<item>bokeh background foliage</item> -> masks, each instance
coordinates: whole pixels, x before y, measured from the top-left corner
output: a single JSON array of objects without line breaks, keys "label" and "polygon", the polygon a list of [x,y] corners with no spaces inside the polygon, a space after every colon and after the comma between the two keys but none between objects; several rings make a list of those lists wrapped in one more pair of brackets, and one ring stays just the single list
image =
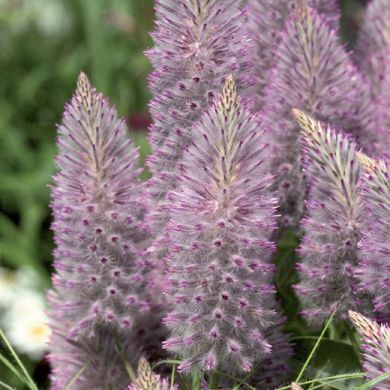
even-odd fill
[{"label": "bokeh background foliage", "polygon": [[[141,150],[142,162],[149,151],[145,137],[145,133],[149,120],[147,105],[148,100],[147,81],[150,65],[142,52],[152,44],[148,34],[153,24],[153,0],[0,0],[0,265],[12,270],[24,266],[31,266],[37,273],[37,284],[42,292],[50,285],[52,238],[50,230],[49,186],[54,167],[56,125],[60,120],[60,115],[75,86],[75,81],[80,70],[84,70],[98,89],[111,98],[121,115],[126,116],[131,134]],[[296,337],[295,341],[302,356],[298,355],[297,360],[303,359],[312,345],[311,337],[304,339],[299,336],[309,332],[305,325],[297,316],[297,302],[289,286],[294,278],[292,249],[296,244],[294,235],[286,234],[280,244],[281,249],[278,262],[282,271],[277,280],[279,291],[286,311],[291,319],[287,325]],[[334,372],[334,366],[341,372],[340,356],[349,355],[344,371],[358,368],[358,362],[349,344],[335,346],[326,340],[312,367],[320,367],[323,372]],[[353,45],[356,29],[360,22],[365,1],[353,0],[342,0],[343,18],[342,33],[347,45]],[[37,364],[24,356],[24,361],[34,374],[37,381],[44,387],[48,367],[44,360]],[[0,379],[21,389],[20,385],[0,365]]]}]

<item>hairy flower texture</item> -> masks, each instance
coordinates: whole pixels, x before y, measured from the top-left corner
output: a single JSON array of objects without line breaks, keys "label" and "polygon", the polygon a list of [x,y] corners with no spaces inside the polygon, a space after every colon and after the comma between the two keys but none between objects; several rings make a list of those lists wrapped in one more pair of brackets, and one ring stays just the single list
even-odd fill
[{"label": "hairy flower texture", "polygon": [[355,51],[355,62],[367,78],[370,84],[371,90],[371,106],[370,120],[367,124],[373,128],[373,132],[375,126],[382,136],[379,144],[373,152],[382,153],[388,151],[390,144],[390,2],[387,0],[373,0],[368,6],[358,35],[358,39]]},{"label": "hairy flower texture", "polygon": [[[143,186],[138,180],[139,170],[136,166],[138,158],[138,152],[127,137],[124,119],[118,119],[115,109],[109,105],[107,99],[93,88],[85,75],[80,73],[76,91],[66,109],[59,129],[57,165],[58,169],[52,190],[53,227],[56,243],[53,281],[54,291],[49,295],[52,307],[51,320],[54,332],[58,331],[70,346],[79,345],[81,354],[88,355],[88,351],[82,348],[93,340],[96,346],[107,343],[107,356],[115,353],[115,345],[98,339],[102,329],[121,338],[124,333],[131,339],[133,327],[155,307],[147,291],[147,271],[151,266],[143,254],[144,241],[147,233],[143,221],[144,206],[139,197]],[[54,360],[58,363],[56,372],[62,376],[61,359]],[[51,347],[54,351],[56,346],[52,343]],[[61,327],[66,322],[66,328]]]},{"label": "hairy flower texture", "polygon": [[330,29],[325,20],[315,11],[302,4],[290,17],[282,34],[282,40],[276,52],[276,63],[271,81],[266,94],[267,102],[264,113],[264,127],[273,130],[268,133],[271,149],[271,168],[277,177],[283,225],[296,225],[303,213],[303,200],[305,196],[305,188],[301,171],[300,156],[300,136],[299,127],[292,117],[291,112],[292,108],[298,108],[326,123],[331,123],[338,128],[348,129],[357,109],[364,86],[347,54],[339,43],[336,33]]},{"label": "hairy flower texture", "polygon": [[184,159],[179,189],[170,193],[171,207],[171,220],[167,228],[170,234],[170,241],[168,261],[171,286],[167,292],[172,308],[164,320],[172,332],[165,344],[166,348],[183,359],[179,370],[185,372],[201,369],[211,371],[218,369],[230,372],[249,372],[255,363],[271,352],[272,347],[264,334],[277,319],[274,309],[274,287],[272,283],[274,268],[269,259],[274,250],[274,244],[268,239],[276,225],[276,199],[271,189],[272,181],[264,162],[268,157],[269,152],[262,140],[263,133],[259,128],[259,117],[251,115],[240,103],[232,76],[227,78],[223,91],[217,101],[203,117],[194,130],[194,141]]},{"label": "hairy flower texture", "polygon": [[274,389],[286,381],[291,371],[289,363],[290,358],[293,354],[293,350],[291,344],[289,343],[288,336],[283,331],[284,320],[281,318],[278,323],[266,330],[264,334],[266,339],[272,347],[271,353],[266,355],[263,359],[256,363],[250,382],[255,388],[261,390]]},{"label": "hairy flower texture", "polygon": [[356,62],[360,68],[368,75],[372,82],[375,93],[378,93],[382,87],[380,82],[385,72],[383,60],[390,49],[390,3],[386,0],[372,0],[367,7],[359,33],[354,55]]},{"label": "hairy flower texture", "polygon": [[244,35],[242,27],[245,21],[244,12],[239,10],[240,0],[159,0],[156,4],[156,30],[152,35],[155,45],[148,55],[155,69],[150,78],[150,86],[153,97],[150,107],[154,123],[151,128],[149,139],[153,153],[147,164],[154,175],[149,184],[149,195],[154,206],[151,218],[157,235],[162,234],[157,239],[155,245],[164,239],[162,231],[168,219],[169,202],[165,199],[168,191],[175,188],[175,177],[185,149],[190,145],[193,135],[192,124],[198,120],[220,90],[226,77],[231,73],[235,76],[240,91],[246,90],[253,82],[251,75],[252,64],[249,59],[249,39]]},{"label": "hairy flower texture", "polygon": [[177,390],[179,389],[177,385],[172,386],[167,379],[163,379],[158,375],[154,373],[148,362],[145,358],[141,358],[138,365],[137,376],[136,381],[129,386],[127,390]]},{"label": "hairy flower texture", "polygon": [[359,153],[358,158],[364,167],[364,174],[360,186],[365,212],[364,219],[367,221],[362,232],[363,238],[360,244],[360,262],[357,274],[360,280],[360,286],[363,291],[367,292],[373,297],[374,309],[379,320],[390,322],[390,234],[390,195],[389,166],[388,162],[383,161],[375,161]]},{"label": "hairy flower texture", "polygon": [[358,188],[358,182],[360,174],[360,166],[355,157],[356,147],[355,143],[331,128],[323,128],[320,123],[315,121],[300,111],[294,110],[294,115],[302,129],[303,165],[310,183],[309,198],[307,202],[307,215],[302,222],[304,236],[299,250],[301,261],[297,266],[300,278],[300,282],[295,288],[304,306],[303,315],[314,324],[320,324],[328,318],[338,304],[338,309],[336,314],[339,319],[345,319],[349,309],[355,308],[360,304],[356,285],[357,281],[354,275],[358,260],[357,249],[362,222],[362,208]]},{"label": "hairy flower texture", "polygon": [[[290,0],[247,0],[248,20],[246,27],[248,30],[248,35],[253,39],[255,48],[254,52],[256,79],[255,90],[256,100],[255,109],[260,110],[263,108],[266,101],[265,90],[269,82],[270,73],[275,63],[275,50],[279,44],[282,38],[282,32],[289,15],[293,12],[297,5],[296,1]],[[336,0],[307,0],[308,4],[315,9],[326,18],[332,29],[338,30],[340,14]]]},{"label": "hairy flower texture", "polygon": [[[364,369],[367,375],[367,380],[372,380],[383,374],[390,372],[390,327],[386,324],[380,325],[374,321],[372,321],[358,313],[350,311],[349,314],[351,320],[362,338],[362,347],[364,359]],[[381,390],[390,389],[390,378],[387,378],[379,383],[372,389],[377,390]]]}]

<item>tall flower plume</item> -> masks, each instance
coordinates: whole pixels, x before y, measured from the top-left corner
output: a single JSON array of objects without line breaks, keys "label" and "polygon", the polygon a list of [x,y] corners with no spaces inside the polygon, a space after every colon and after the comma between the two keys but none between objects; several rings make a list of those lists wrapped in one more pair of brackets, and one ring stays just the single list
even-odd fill
[{"label": "tall flower plume", "polygon": [[296,225],[303,213],[303,200],[305,196],[305,190],[300,164],[300,136],[299,127],[292,117],[291,112],[292,108],[298,108],[326,123],[330,123],[337,128],[349,129],[351,122],[357,120],[355,114],[360,104],[361,95],[365,93],[366,87],[339,41],[335,31],[331,30],[325,20],[314,10],[309,8],[302,2],[298,2],[299,5],[290,17],[282,34],[282,40],[275,53],[276,62],[271,80],[266,92],[266,100],[264,126],[270,129],[269,140],[271,147],[271,167],[277,178],[281,210],[283,217],[282,223]]},{"label": "tall flower plume", "polygon": [[358,39],[355,51],[355,62],[368,80],[371,88],[371,95],[370,120],[364,125],[371,126],[373,132],[376,126],[377,131],[381,132],[382,137],[375,150],[377,154],[387,152],[390,146],[390,42],[390,2],[386,0],[373,0],[368,6],[366,10],[361,28],[358,35]]},{"label": "tall flower plume", "polygon": [[364,216],[366,223],[362,232],[363,238],[360,244],[360,262],[357,274],[360,280],[360,284],[362,291],[368,292],[373,298],[374,306],[374,310],[380,320],[390,322],[390,238],[389,234],[390,228],[390,196],[389,165],[387,161],[375,161],[362,154],[358,154],[358,157],[364,167],[364,173],[360,188],[365,210]]},{"label": "tall flower plume", "polygon": [[171,207],[171,220],[168,226],[170,237],[168,264],[171,285],[168,291],[169,301],[174,304],[165,321],[172,332],[171,338],[166,341],[165,347],[183,359],[179,369],[184,372],[200,369],[207,371],[222,370],[237,372],[250,371],[255,362],[270,353],[272,347],[263,334],[277,320],[274,310],[274,289],[272,282],[274,268],[269,259],[275,247],[268,238],[276,226],[276,198],[271,189],[272,179],[264,165],[269,153],[267,147],[262,141],[259,118],[250,114],[237,97],[235,84],[232,77],[228,77],[222,92],[217,101],[195,126],[193,143],[184,159],[179,189],[170,193]]},{"label": "tall flower plume", "polygon": [[239,10],[240,0],[159,0],[156,4],[156,28],[152,35],[155,47],[147,53],[155,69],[150,78],[150,87],[153,97],[150,107],[154,123],[150,130],[149,140],[152,148],[152,155],[148,163],[153,176],[150,181],[149,194],[154,206],[151,217],[158,237],[155,246],[164,238],[162,231],[168,219],[167,211],[169,207],[166,197],[168,191],[175,188],[175,176],[183,156],[183,152],[191,143],[193,136],[192,124],[200,118],[222,86],[225,78],[231,73],[235,76],[240,90],[244,90],[252,84],[250,68],[254,65],[249,61],[249,40],[243,32],[242,26],[245,21],[244,13]]},{"label": "tall flower plume", "polygon": [[[351,320],[362,338],[362,346],[364,361],[364,369],[367,375],[367,380],[372,380],[383,374],[390,372],[390,327],[386,324],[380,325],[374,321],[372,321],[358,313],[350,311],[349,314]],[[387,378],[376,385],[373,389],[376,390],[384,390],[390,388],[390,378]]]},{"label": "tall flower plume", "polygon": [[331,128],[323,128],[320,123],[315,121],[300,111],[294,110],[294,115],[302,129],[303,159],[303,165],[308,177],[310,189],[307,204],[307,215],[302,222],[304,236],[299,250],[301,261],[298,265],[300,283],[295,288],[304,306],[302,314],[315,324],[319,324],[328,318],[337,305],[339,305],[337,312],[339,318],[345,319],[348,310],[356,307],[358,303],[356,279],[354,275],[358,260],[357,248],[362,222],[362,208],[358,188],[358,182],[360,174],[360,166],[355,157],[356,147],[355,143]]},{"label": "tall flower plume", "polygon": [[[248,34],[254,41],[254,55],[256,66],[255,70],[256,76],[255,92],[256,98],[256,109],[259,110],[263,108],[266,101],[265,94],[265,89],[268,84],[272,69],[275,63],[275,55],[274,51],[282,39],[282,33],[285,23],[289,16],[294,10],[296,6],[296,2],[291,0],[247,0],[248,22],[245,27],[248,29]],[[332,29],[338,30],[340,14],[336,0],[308,0],[308,4],[315,9],[326,18]]]},{"label": "tall flower plume", "polygon": [[[75,355],[97,357],[91,352],[103,343],[102,355],[110,356],[115,355],[114,335],[120,341],[125,333],[128,340],[135,338],[141,316],[147,316],[153,304],[146,292],[148,261],[142,254],[147,231],[142,220],[145,208],[140,198],[142,186],[138,179],[139,171],[137,167],[138,153],[128,138],[124,119],[118,119],[117,113],[104,96],[93,88],[85,74],[80,73],[76,90],[64,113],[62,122],[59,127],[57,164],[58,172],[54,178],[52,197],[54,239],[56,243],[53,282],[54,290],[48,294],[52,306],[51,319],[54,334],[52,343],[53,383],[59,388],[64,389],[67,383],[87,361],[83,358],[79,359]],[[105,389],[111,388],[109,366],[102,365],[102,370],[98,374]],[[93,377],[97,364],[87,366],[84,372],[84,378]],[[130,350],[128,357],[137,356],[136,351]],[[81,365],[72,372],[71,366],[77,366],[78,359]],[[62,346],[58,349],[59,339],[63,339]],[[85,381],[85,389],[92,384]],[[127,375],[123,368],[122,376]],[[100,339],[103,332],[105,340]]]}]

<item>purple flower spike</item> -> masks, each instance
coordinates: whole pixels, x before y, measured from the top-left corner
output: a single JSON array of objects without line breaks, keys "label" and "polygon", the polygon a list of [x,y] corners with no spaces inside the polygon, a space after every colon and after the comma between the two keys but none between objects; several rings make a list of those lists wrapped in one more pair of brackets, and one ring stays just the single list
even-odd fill
[{"label": "purple flower spike", "polygon": [[358,304],[357,281],[354,275],[357,264],[357,245],[361,235],[362,215],[362,207],[359,195],[358,184],[360,173],[360,166],[356,159],[356,144],[346,137],[329,128],[323,128],[320,123],[315,121],[300,111],[294,110],[294,115],[302,129],[303,155],[303,165],[307,175],[310,186],[307,208],[308,215],[303,219],[302,224],[304,235],[299,252],[302,261],[297,265],[301,281],[295,287],[304,307],[302,315],[317,326],[327,320],[334,309],[338,305],[337,315],[339,319],[345,319],[349,309],[354,309]]},{"label": "purple flower spike", "polygon": [[271,130],[268,135],[271,146],[271,167],[277,179],[283,225],[296,225],[303,213],[303,204],[306,191],[301,171],[300,160],[300,132],[297,124],[292,117],[291,110],[297,108],[309,113],[317,119],[354,133],[356,129],[351,129],[352,124],[356,125],[358,120],[356,113],[359,109],[361,96],[369,91],[341,45],[335,32],[329,28],[328,23],[314,10],[299,2],[300,5],[290,17],[282,34],[282,40],[275,53],[275,65],[270,83],[267,89],[264,126]]},{"label": "purple flower spike", "polygon": [[[93,88],[85,74],[80,73],[76,91],[67,107],[59,128],[57,165],[58,169],[52,190],[53,228],[56,242],[53,282],[54,290],[49,295],[51,306],[51,321],[54,334],[51,346],[54,371],[53,383],[60,383],[56,388],[64,389],[67,383],[85,364],[86,368],[81,381],[85,380],[85,388],[96,388],[86,378],[101,378],[103,389],[108,389],[111,377],[127,376],[126,372],[119,363],[115,369],[116,375],[110,373],[113,356],[118,354],[114,336],[125,342],[138,337],[139,321],[156,308],[147,292],[149,262],[142,253],[146,232],[142,219],[145,209],[140,197],[142,185],[138,180],[139,171],[137,167],[138,153],[127,136],[127,130],[123,119],[118,119],[115,109],[109,105],[108,100]],[[91,359],[96,359],[103,344],[100,364],[86,364]],[[134,346],[124,355],[138,359]],[[110,362],[107,368],[103,362],[105,355]]]},{"label": "purple flower spike", "polygon": [[372,0],[367,7],[361,28],[359,32],[358,39],[355,51],[355,62],[369,81],[371,89],[371,105],[369,114],[370,120],[362,124],[370,128],[372,132],[377,131],[380,135],[375,146],[374,153],[379,154],[389,151],[390,145],[390,2],[387,0]]},{"label": "purple flower spike", "polygon": [[275,290],[272,282],[274,267],[269,261],[275,247],[269,238],[276,226],[276,197],[271,190],[272,180],[264,163],[270,154],[262,139],[259,116],[251,115],[240,102],[233,79],[230,75],[217,101],[195,126],[193,142],[183,162],[183,169],[178,179],[180,184],[179,189],[169,194],[171,219],[168,227],[170,242],[167,262],[171,286],[167,292],[172,308],[165,321],[171,331],[171,336],[165,343],[166,348],[184,360],[178,369],[185,372],[201,369],[205,371],[223,370],[229,372],[249,372],[257,361],[270,354],[272,347],[264,334],[278,319],[275,313]]},{"label": "purple flower spike", "polygon": [[168,380],[157,375],[153,372],[149,364],[145,358],[141,358],[138,365],[137,378],[135,382],[129,386],[127,390],[179,390],[178,386],[176,385],[171,386]]},{"label": "purple flower spike", "polygon": [[378,57],[376,56],[390,51],[390,3],[386,0],[372,0],[367,7],[359,33],[355,51],[355,56],[356,62],[361,69],[375,82],[374,86],[376,93],[380,88],[379,79],[373,80],[381,76],[384,70],[374,65],[380,65],[380,63],[372,62],[373,57]]},{"label": "purple flower spike", "polygon": [[[364,369],[366,373],[366,379],[369,381],[374,379],[386,373],[390,372],[390,327],[386,324],[380,325],[374,321],[372,321],[358,313],[350,311],[349,314],[351,320],[362,338],[362,346],[364,361]],[[381,390],[390,389],[390,378],[387,378],[373,387],[373,390]]]},{"label": "purple flower spike", "polygon": [[175,176],[179,169],[184,150],[191,144],[193,137],[192,124],[197,121],[219,92],[226,77],[232,73],[236,79],[240,91],[246,91],[253,84],[252,73],[253,65],[249,59],[250,41],[245,35],[242,27],[245,22],[244,12],[239,10],[241,0],[158,0],[155,11],[157,20],[155,30],[152,34],[155,47],[147,53],[155,69],[150,78],[150,87],[153,97],[150,108],[154,123],[150,130],[149,140],[153,151],[148,163],[153,176],[149,184],[149,193],[153,206],[153,211],[151,217],[157,237],[153,247],[157,252],[165,247],[163,230],[168,220],[169,202],[166,198],[167,193],[175,187]]},{"label": "purple flower spike", "polygon": [[[256,78],[255,93],[257,101],[255,109],[261,110],[266,102],[265,89],[269,82],[270,73],[275,63],[275,55],[274,50],[279,44],[282,38],[282,32],[286,21],[291,13],[296,7],[296,2],[291,0],[247,0],[248,22],[245,27],[248,29],[248,35],[254,40],[255,46],[254,54],[256,66]],[[338,30],[340,15],[340,10],[335,0],[308,0],[308,4],[315,9],[326,18],[332,29]]]},{"label": "purple flower spike", "polygon": [[390,197],[389,164],[385,161],[377,161],[370,159],[362,154],[357,155],[364,168],[364,173],[360,188],[365,210],[364,218],[366,222],[363,232],[363,238],[360,244],[360,262],[357,274],[360,280],[360,286],[363,291],[367,292],[373,297],[374,307],[377,317],[381,321],[390,322],[390,238],[389,234],[390,230]]}]

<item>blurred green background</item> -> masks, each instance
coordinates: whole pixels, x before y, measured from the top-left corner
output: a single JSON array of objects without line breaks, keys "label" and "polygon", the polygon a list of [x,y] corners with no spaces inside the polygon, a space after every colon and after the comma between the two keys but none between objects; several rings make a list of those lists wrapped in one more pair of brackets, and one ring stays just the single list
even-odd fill
[{"label": "blurred green background", "polygon": [[[111,99],[118,109],[119,113],[127,118],[131,134],[140,146],[143,159],[148,152],[145,133],[149,120],[147,104],[149,98],[146,79],[151,67],[142,52],[152,44],[147,32],[153,28],[153,0],[0,0],[0,265],[12,270],[24,266],[32,266],[37,273],[37,286],[42,292],[49,286],[52,240],[50,229],[49,192],[48,184],[54,171],[53,157],[55,153],[56,124],[60,119],[64,104],[70,97],[80,70],[86,71],[95,86]],[[353,41],[365,1],[343,0],[343,39],[350,45]],[[36,364],[25,356],[24,360],[34,374],[35,378],[43,387],[48,371],[47,363],[43,360]],[[0,379],[20,388],[4,369],[0,365]]]}]

